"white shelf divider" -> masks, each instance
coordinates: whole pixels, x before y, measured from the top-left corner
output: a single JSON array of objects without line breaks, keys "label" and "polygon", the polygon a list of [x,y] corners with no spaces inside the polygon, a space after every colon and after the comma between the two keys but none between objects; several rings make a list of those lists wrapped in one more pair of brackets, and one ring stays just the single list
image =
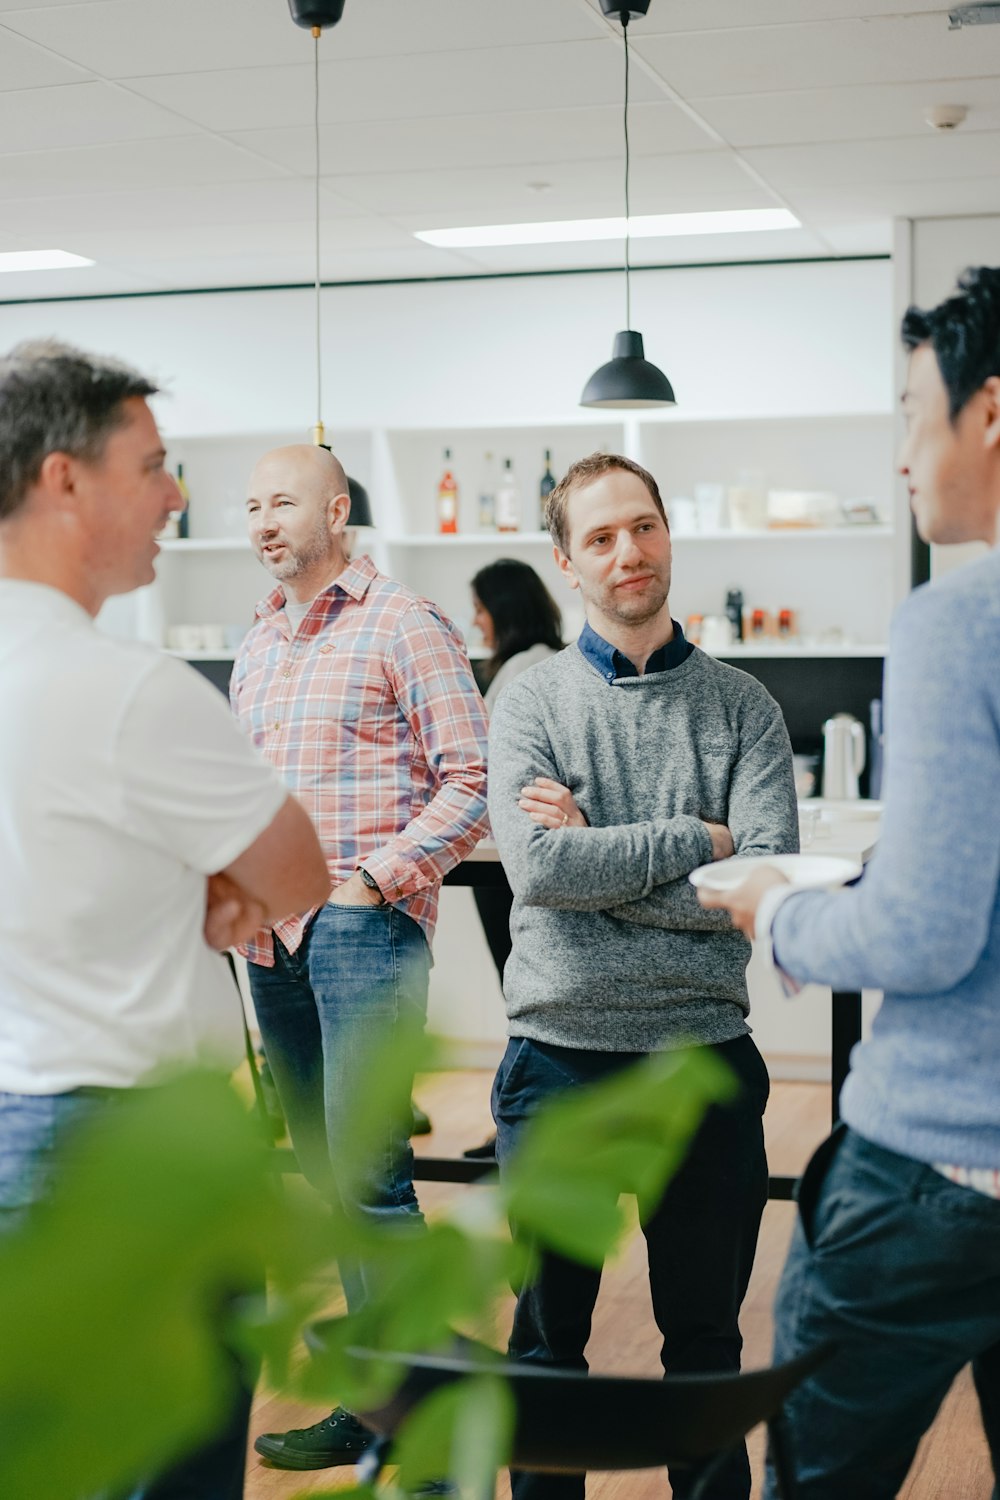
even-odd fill
[{"label": "white shelf divider", "polygon": [[471,532],[452,534],[426,533],[401,534],[385,537],[385,541],[389,546],[412,547],[439,547],[443,550],[477,546],[483,546],[495,549],[512,546],[545,544],[552,545],[550,533],[541,531],[519,531],[515,532]]},{"label": "white shelf divider", "polygon": [[765,659],[814,658],[875,658],[888,656],[887,646],[879,644],[834,643],[763,643],[743,641],[721,650],[709,653],[721,660],[748,658]]},{"label": "white shelf divider", "polygon": [[185,539],[165,538],[158,541],[161,552],[193,553],[200,552],[222,552],[227,551],[250,552],[250,543],[248,537],[195,537]]}]

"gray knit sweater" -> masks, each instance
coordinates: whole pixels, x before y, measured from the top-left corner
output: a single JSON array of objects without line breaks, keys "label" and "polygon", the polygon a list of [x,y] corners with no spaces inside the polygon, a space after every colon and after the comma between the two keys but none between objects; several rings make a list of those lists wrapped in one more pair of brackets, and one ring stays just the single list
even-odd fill
[{"label": "gray knit sweater", "polygon": [[[523,674],[504,691],[494,710],[490,732],[489,799],[491,823],[515,898],[511,921],[513,948],[503,979],[510,1035],[583,1050],[633,1052],[725,1041],[746,1033],[749,1004],[744,976],[751,947],[722,914],[703,911],[686,876],[711,858],[711,839],[702,819],[729,824],[739,855],[788,852],[798,848],[797,812],[788,735],[778,706],[757,680],[696,650],[677,668],[608,683],[574,645]],[[520,789],[540,774],[568,786],[591,827],[545,830],[517,807]]]}]

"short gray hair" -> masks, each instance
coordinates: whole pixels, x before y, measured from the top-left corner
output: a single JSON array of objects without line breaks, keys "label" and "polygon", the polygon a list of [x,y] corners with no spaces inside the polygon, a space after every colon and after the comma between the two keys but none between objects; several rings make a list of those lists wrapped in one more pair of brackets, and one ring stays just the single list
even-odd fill
[{"label": "short gray hair", "polygon": [[126,421],[124,404],[129,398],[153,396],[159,387],[131,367],[109,357],[93,355],[54,340],[36,340],[20,343],[0,360],[0,523],[18,511],[49,453],[60,452],[91,461],[99,459],[109,435]]}]

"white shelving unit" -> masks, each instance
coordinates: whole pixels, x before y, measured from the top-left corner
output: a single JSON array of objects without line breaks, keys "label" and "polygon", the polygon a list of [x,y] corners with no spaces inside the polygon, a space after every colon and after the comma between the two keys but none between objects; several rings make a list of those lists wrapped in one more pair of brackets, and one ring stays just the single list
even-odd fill
[{"label": "white shelving unit", "polygon": [[[736,646],[725,655],[882,655],[893,605],[892,414],[753,416],[670,413],[625,420],[527,421],[519,424],[376,428],[331,433],[334,451],[370,492],[378,528],[358,541],[381,568],[435,601],[471,637],[471,579],[481,567],[501,556],[521,557],[539,571],[567,616],[567,634],[579,627],[579,596],[568,591],[553,561],[550,537],[538,527],[537,484],[548,448],[557,477],[578,457],[597,450],[624,452],[651,468],[668,508],[676,496],[692,496],[698,482],[736,485],[750,471],[769,488],[823,489],[873,505],[881,523],[835,527],[675,532],[672,604],[675,616],[722,614],[727,590],[741,588],[746,608],[795,609],[804,638],[801,643]],[[244,528],[247,481],[254,463],[266,449],[304,440],[300,431],[169,439],[169,462],[182,462],[192,497],[190,539],[162,541],[157,583],[138,600],[135,632],[162,644],[170,626],[181,624],[246,625],[271,583],[249,548]],[[521,483],[526,530],[501,534],[473,529],[478,513],[477,492],[489,452],[498,467],[509,456]],[[435,529],[436,492],[446,446],[460,487],[458,535],[442,537]],[[845,645],[810,644],[839,629]],[[225,660],[225,654],[201,653],[197,659]]]}]

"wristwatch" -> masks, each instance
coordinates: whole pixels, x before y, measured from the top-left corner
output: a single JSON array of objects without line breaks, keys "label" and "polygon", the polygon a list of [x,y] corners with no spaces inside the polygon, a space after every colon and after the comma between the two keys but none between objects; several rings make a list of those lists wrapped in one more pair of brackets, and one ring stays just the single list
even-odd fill
[{"label": "wristwatch", "polygon": [[375,878],[363,867],[359,867],[358,871],[366,887],[378,895],[382,904],[385,904],[385,898]]}]

